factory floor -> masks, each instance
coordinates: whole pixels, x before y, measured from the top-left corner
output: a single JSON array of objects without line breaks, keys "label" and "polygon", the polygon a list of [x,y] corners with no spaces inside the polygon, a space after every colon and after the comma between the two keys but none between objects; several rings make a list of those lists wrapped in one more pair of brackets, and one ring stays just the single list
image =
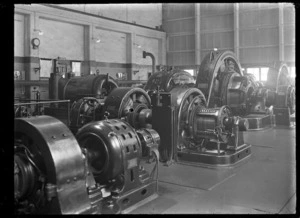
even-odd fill
[{"label": "factory floor", "polygon": [[244,133],[245,142],[252,144],[252,155],[245,161],[234,168],[216,169],[212,169],[176,164],[167,167],[159,164],[159,196],[155,199],[145,204],[130,212],[132,214],[183,214],[187,213],[196,214],[282,214],[291,214],[296,212],[296,187],[295,128],[279,127],[258,131],[250,131]]}]

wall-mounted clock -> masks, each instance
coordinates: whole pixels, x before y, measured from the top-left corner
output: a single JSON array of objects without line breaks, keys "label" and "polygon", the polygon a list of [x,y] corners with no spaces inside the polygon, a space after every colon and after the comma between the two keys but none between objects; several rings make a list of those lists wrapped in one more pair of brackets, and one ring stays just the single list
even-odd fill
[{"label": "wall-mounted clock", "polygon": [[40,40],[37,38],[33,38],[31,41],[33,48],[33,49],[37,49],[38,48],[40,44]]}]

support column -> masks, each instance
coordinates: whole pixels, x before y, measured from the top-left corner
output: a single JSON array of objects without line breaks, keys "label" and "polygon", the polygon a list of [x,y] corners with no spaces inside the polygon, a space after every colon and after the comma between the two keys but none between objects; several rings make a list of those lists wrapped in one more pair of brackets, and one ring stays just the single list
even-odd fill
[{"label": "support column", "polygon": [[92,51],[91,46],[93,46],[91,42],[92,41],[91,38],[93,37],[92,34],[92,27],[91,25],[88,25],[84,26],[84,41],[83,45],[84,55],[84,61],[82,62],[81,69],[81,74],[84,75],[88,75],[92,73],[94,72],[91,72],[90,63],[91,49]]},{"label": "support column", "polygon": [[162,37],[162,38],[158,40],[158,59],[156,65],[166,65],[166,37]]},{"label": "support column", "polygon": [[126,44],[126,63],[130,65],[127,69],[127,80],[132,80],[133,65],[135,62],[135,48],[134,46],[136,35],[135,33],[128,33],[126,39],[127,37]]},{"label": "support column", "polygon": [[279,61],[284,61],[284,29],[283,12],[283,3],[278,3],[279,5]]},{"label": "support column", "polygon": [[240,54],[239,50],[239,46],[240,48],[239,43],[239,3],[234,3],[234,51],[237,58],[238,60],[239,58],[239,52]]},{"label": "support column", "polygon": [[195,3],[195,66],[196,64],[198,68],[199,67],[201,63],[201,42],[200,25],[200,3]]}]

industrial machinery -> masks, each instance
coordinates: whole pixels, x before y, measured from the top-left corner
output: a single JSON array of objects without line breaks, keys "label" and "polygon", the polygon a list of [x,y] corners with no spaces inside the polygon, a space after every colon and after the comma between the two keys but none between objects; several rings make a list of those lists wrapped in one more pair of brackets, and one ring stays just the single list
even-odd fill
[{"label": "industrial machinery", "polygon": [[98,99],[93,97],[86,97],[82,98],[77,101],[73,102],[70,112],[70,123],[69,127],[74,134],[84,125],[90,122],[100,120],[103,118],[102,112],[103,108],[103,103],[102,99]]},{"label": "industrial machinery", "polygon": [[283,86],[278,86],[276,92],[276,99],[273,110],[274,112],[276,125],[293,126],[295,125],[295,87],[294,87],[290,85],[281,85]]},{"label": "industrial machinery", "polygon": [[[137,129],[142,128],[151,128],[149,124],[149,119],[152,119],[149,116],[149,112],[151,104],[149,95],[141,88],[117,87],[107,96],[105,100],[93,97],[85,97],[73,102],[71,109],[70,122],[70,128],[74,134],[76,133],[79,128],[92,121],[96,121],[101,120],[108,118],[116,118],[125,120],[130,123],[133,127]],[[137,121],[136,113],[143,117]]]},{"label": "industrial machinery", "polygon": [[[125,213],[142,203],[154,199],[157,195],[157,181],[154,174],[158,167],[158,154],[157,150],[160,139],[158,134],[153,130],[142,129],[137,132],[125,122],[120,120],[108,120],[93,122],[83,127],[75,137],[62,122],[53,117],[43,115],[29,118],[15,118],[14,164],[14,180],[15,214],[88,214],[111,213]],[[154,154],[157,161],[151,173],[147,172],[139,162],[142,155],[142,147]]]},{"label": "industrial machinery", "polygon": [[[51,73],[49,81],[49,97],[52,99],[58,99],[62,100],[67,99],[71,101],[71,103],[75,102],[84,97],[92,97],[98,99],[103,102],[108,94],[115,88],[118,87],[117,82],[112,78],[107,75],[90,75],[82,77],[75,77],[63,78],[59,73],[55,72]],[[50,107],[45,108],[45,115],[53,116],[59,119],[62,119],[67,116],[67,110],[64,105],[55,104]]]},{"label": "industrial machinery", "polygon": [[118,87],[111,91],[111,92],[107,97],[105,101],[103,111],[107,112],[109,118],[113,119],[115,118],[124,119],[132,126],[137,129],[142,128],[151,128],[150,121],[151,123],[151,111],[150,109],[151,105],[151,101],[149,96],[144,90],[140,88],[136,88]]},{"label": "industrial machinery", "polygon": [[62,100],[64,99],[68,99],[72,102],[83,97],[90,97],[103,98],[109,94],[111,90],[118,86],[116,81],[111,77],[107,75],[89,75],[82,77],[78,77],[64,78],[57,74],[52,72],[49,82],[49,95],[51,99],[58,99]]},{"label": "industrial machinery", "polygon": [[275,100],[275,92],[272,91],[266,88],[259,83],[254,81],[252,75],[244,75],[241,69],[241,67],[235,55],[230,51],[225,51],[221,52],[213,51],[207,55],[201,63],[196,82],[196,88],[199,88],[203,93],[207,99],[206,106],[209,107],[219,107],[226,105],[231,108],[233,115],[243,116],[249,121],[249,129],[253,130],[257,130],[272,126],[273,124],[272,106]]},{"label": "industrial machinery", "polygon": [[15,118],[20,117],[26,117],[31,116],[31,112],[32,113],[30,109],[30,108],[27,107],[22,105],[18,106],[20,105],[15,105],[14,108],[14,114]]},{"label": "industrial machinery", "polygon": [[[134,205],[142,201],[149,200],[157,197],[157,181],[153,180],[155,167],[150,174],[140,165],[140,158],[142,155],[142,146],[146,147],[153,146],[153,150],[157,149],[157,145],[160,139],[157,133],[153,130],[148,131],[146,130],[137,132],[129,125],[123,121],[115,119],[110,120],[96,121],[84,126],[78,131],[76,137],[88,161],[91,171],[95,178],[96,182],[107,188],[111,193],[110,197],[105,198],[103,202],[102,213],[117,213],[131,210]],[[158,156],[156,166],[158,168]],[[158,155],[158,151],[154,154]]]},{"label": "industrial machinery", "polygon": [[75,138],[67,127],[55,118],[47,116],[39,116],[41,117],[20,118],[15,119],[14,164],[14,187],[15,209],[15,214],[70,214],[93,213],[97,213],[97,206],[93,206],[88,191],[89,187],[86,186],[86,179],[87,173],[85,167],[84,160],[79,146]]},{"label": "industrial machinery", "polygon": [[177,69],[166,69],[165,71],[161,71],[157,72],[152,75],[151,76],[148,81],[144,88],[146,92],[147,91],[153,91],[158,89],[162,91],[168,92],[176,86],[185,84],[191,87],[193,87],[195,83],[195,80],[191,74],[185,71],[184,71]]},{"label": "industrial machinery", "polygon": [[276,125],[292,126],[295,122],[295,81],[293,81],[289,75],[289,70],[287,65],[278,61],[274,66],[269,68],[268,79],[266,85],[269,89],[275,91],[276,96],[275,97],[275,101],[273,110],[275,117],[275,121]]},{"label": "industrial machinery", "polygon": [[268,78],[265,84],[265,87],[269,88],[268,89],[276,91],[277,87],[279,86],[286,85],[290,85],[294,86],[294,82],[290,76],[289,75],[289,70],[287,64],[286,64],[282,62],[277,62],[273,65],[275,66],[268,66],[269,68],[268,74]]},{"label": "industrial machinery", "polygon": [[232,116],[230,108],[225,106],[210,108],[206,107],[207,103],[204,95],[199,89],[180,86],[173,89],[169,92],[154,92],[150,94],[152,105],[152,127],[158,132],[161,137],[161,144],[159,148],[160,156],[160,160],[169,164],[176,162],[191,163],[197,165],[211,166],[215,167],[222,166],[231,166],[249,157],[251,153],[251,145],[244,143],[243,138],[243,131],[248,130],[248,121],[238,116]]}]

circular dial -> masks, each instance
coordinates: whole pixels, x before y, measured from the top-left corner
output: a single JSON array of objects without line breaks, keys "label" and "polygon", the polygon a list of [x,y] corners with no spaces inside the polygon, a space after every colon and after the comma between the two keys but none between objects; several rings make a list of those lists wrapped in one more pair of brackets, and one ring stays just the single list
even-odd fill
[{"label": "circular dial", "polygon": [[33,38],[32,41],[33,48],[37,48],[40,44],[40,40],[37,38]]}]

